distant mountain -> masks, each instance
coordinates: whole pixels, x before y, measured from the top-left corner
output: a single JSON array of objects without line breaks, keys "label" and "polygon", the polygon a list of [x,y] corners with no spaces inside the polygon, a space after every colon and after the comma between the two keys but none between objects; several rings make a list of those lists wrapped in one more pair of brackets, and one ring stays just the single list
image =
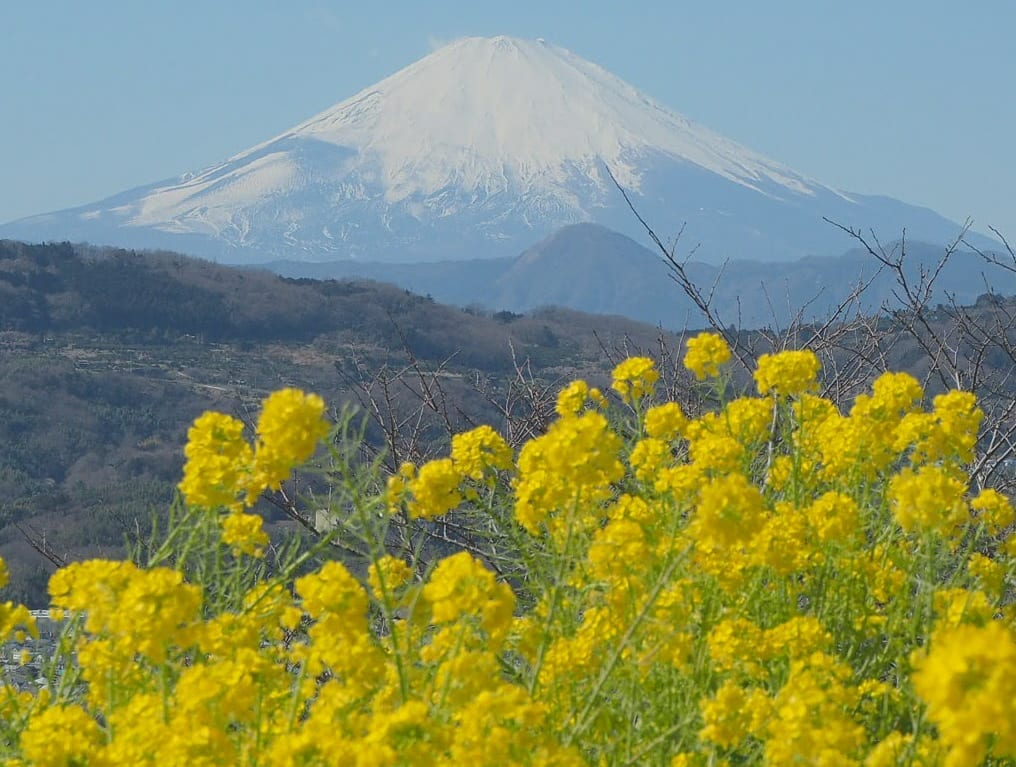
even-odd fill
[{"label": "distant mountain", "polygon": [[608,168],[662,233],[674,232],[686,221],[685,243],[702,243],[700,257],[715,264],[729,257],[773,261],[840,252],[847,244],[843,234],[823,221],[823,216],[892,239],[905,229],[912,238],[941,243],[955,236],[959,227],[934,212],[891,199],[840,192],[722,137],[656,102],[602,68],[562,48],[544,42],[498,37],[460,39],[278,136],[208,168],[126,192],[91,205],[28,218],[0,227],[0,235],[33,241],[65,239],[133,247],[166,248],[234,263],[346,260],[404,262],[510,257],[566,224],[594,221],[643,240],[641,231],[607,173]]},{"label": "distant mountain", "polygon": [[[619,315],[676,330],[702,324],[702,316],[673,279],[661,257],[626,236],[592,223],[564,227],[515,258],[412,264],[341,262],[324,263],[272,262],[264,266],[284,276],[321,279],[357,277],[389,282],[447,303],[465,306],[473,303],[491,310],[526,312],[538,307],[555,305],[593,313]],[[787,322],[800,311],[806,320],[825,318],[860,284],[869,282],[862,305],[873,312],[894,300],[894,277],[866,253],[855,249],[833,258],[808,257],[789,262],[732,261],[721,267],[694,260],[684,265],[690,278],[706,293],[712,293],[715,309],[723,321],[752,329]],[[1016,294],[1016,274],[989,264],[972,252],[955,252],[937,279],[936,303],[954,299],[960,304],[972,304],[983,293]],[[919,270],[936,266],[944,251],[941,246],[908,241],[906,262],[909,279],[916,280]]]}]

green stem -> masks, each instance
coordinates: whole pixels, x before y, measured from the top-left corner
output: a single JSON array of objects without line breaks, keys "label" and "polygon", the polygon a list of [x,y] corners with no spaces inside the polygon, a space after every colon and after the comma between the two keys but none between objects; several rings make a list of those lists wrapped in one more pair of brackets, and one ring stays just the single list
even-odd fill
[{"label": "green stem", "polygon": [[592,690],[586,698],[586,704],[576,718],[573,714],[568,717],[568,721],[576,721],[575,727],[564,740],[564,745],[569,746],[588,727],[591,715],[604,686],[614,670],[628,644],[651,610],[664,587],[668,583],[681,558],[676,556],[668,565],[658,579],[641,611],[629,625],[602,670]]}]

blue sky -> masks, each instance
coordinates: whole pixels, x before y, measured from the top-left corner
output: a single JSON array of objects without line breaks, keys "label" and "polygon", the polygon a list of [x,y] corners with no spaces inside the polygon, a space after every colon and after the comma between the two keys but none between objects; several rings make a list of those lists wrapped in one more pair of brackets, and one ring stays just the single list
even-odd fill
[{"label": "blue sky", "polygon": [[[122,190],[203,167],[276,134],[421,57],[441,43],[460,36],[505,34],[548,39],[600,64],[678,112],[825,183],[851,191],[884,194],[931,207],[959,222],[970,215],[982,231],[993,225],[1016,242],[1016,3],[1000,0],[971,3],[906,0],[809,0],[662,2],[383,2],[220,0],[95,0],[3,0],[0,6],[0,221],[90,202]],[[663,231],[681,222],[656,222]]]}]

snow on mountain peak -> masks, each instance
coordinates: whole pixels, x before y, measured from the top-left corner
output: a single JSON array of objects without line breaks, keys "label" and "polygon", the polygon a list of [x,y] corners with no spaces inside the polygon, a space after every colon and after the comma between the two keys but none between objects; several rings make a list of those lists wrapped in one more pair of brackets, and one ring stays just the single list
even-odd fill
[{"label": "snow on mountain peak", "polygon": [[807,195],[815,183],[708,130],[657,103],[597,65],[550,43],[499,36],[463,38],[450,44],[294,128],[283,136],[312,137],[338,146],[353,147],[378,162],[390,203],[416,194],[429,195],[451,186],[491,194],[506,190],[513,184],[525,189],[564,184],[576,171],[601,186],[605,182],[600,163],[606,163],[623,184],[637,191],[640,179],[638,156],[650,149],[693,163],[753,189],[763,179]]}]

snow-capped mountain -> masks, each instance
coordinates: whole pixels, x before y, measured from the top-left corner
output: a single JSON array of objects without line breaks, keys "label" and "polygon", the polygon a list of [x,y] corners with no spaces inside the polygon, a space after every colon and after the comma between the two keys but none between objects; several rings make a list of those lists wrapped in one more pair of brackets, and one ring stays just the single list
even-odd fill
[{"label": "snow-capped mountain", "polygon": [[281,258],[320,261],[342,259],[406,261],[514,255],[562,225],[590,220],[645,239],[605,168],[628,190],[641,213],[665,236],[686,223],[685,246],[702,243],[698,258],[792,259],[810,253],[839,253],[850,243],[822,217],[896,237],[905,226],[910,235],[934,242],[954,237],[959,227],[931,211],[891,200],[839,192],[716,134],[656,102],[597,65],[547,42],[497,37],[458,40],[286,132],[212,167],[137,189],[83,207],[24,219],[0,228],[0,235],[28,239],[69,239],[139,247],[164,247],[233,262],[255,262]]}]

